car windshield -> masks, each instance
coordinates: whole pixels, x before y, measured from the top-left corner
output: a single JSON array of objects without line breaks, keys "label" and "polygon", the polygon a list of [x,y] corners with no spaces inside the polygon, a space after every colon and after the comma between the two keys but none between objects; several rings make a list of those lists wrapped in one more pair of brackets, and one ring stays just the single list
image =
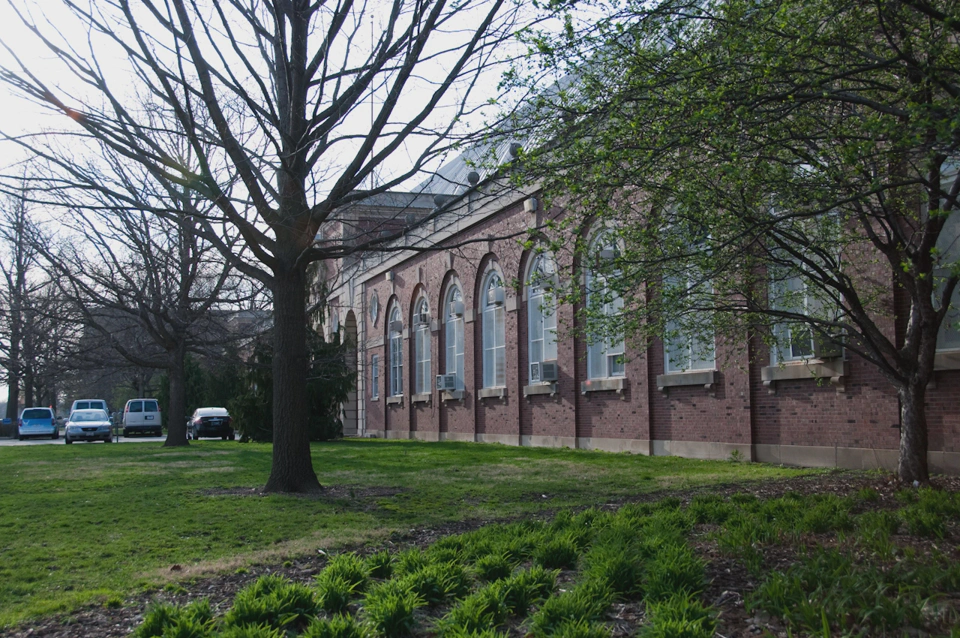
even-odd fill
[{"label": "car windshield", "polygon": [[41,419],[45,418],[49,419],[52,418],[51,413],[48,409],[29,409],[24,411],[22,415],[22,419]]},{"label": "car windshield", "polygon": [[84,422],[105,421],[107,420],[107,416],[105,412],[101,410],[85,410],[83,411],[77,411],[73,413],[70,420],[74,422]]}]

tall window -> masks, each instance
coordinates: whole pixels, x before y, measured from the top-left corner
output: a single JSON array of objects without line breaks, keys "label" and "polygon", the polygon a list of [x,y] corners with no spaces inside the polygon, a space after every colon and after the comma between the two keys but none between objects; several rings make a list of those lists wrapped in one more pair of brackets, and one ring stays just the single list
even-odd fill
[{"label": "tall window", "polygon": [[483,353],[483,386],[488,388],[493,387],[501,387],[506,385],[505,370],[506,366],[505,357],[505,315],[504,302],[505,294],[502,279],[498,273],[494,272],[489,274],[483,287],[482,339]]},{"label": "tall window", "polygon": [[[775,343],[773,363],[807,359],[814,356],[813,334],[809,326],[796,322],[776,324],[773,329]],[[808,293],[806,284],[800,276],[793,276],[773,284],[771,288],[776,296],[774,305],[784,310],[795,312],[802,315],[811,316],[817,311],[817,301]]]},{"label": "tall window", "polygon": [[611,234],[605,233],[598,237],[588,253],[588,261],[593,262],[594,267],[586,269],[586,299],[588,311],[588,320],[594,323],[593,330],[588,330],[587,341],[588,376],[590,379],[625,376],[624,356],[624,338],[621,329],[614,325],[622,311],[623,301],[610,284],[610,279],[617,274],[608,270],[618,255],[618,251],[615,239]]},{"label": "tall window", "polygon": [[371,359],[371,398],[375,399],[379,397],[379,384],[380,380],[379,359],[379,355],[373,355]]},{"label": "tall window", "polygon": [[[938,281],[938,292],[942,290],[945,277],[949,276],[951,267],[960,260],[960,214],[953,213],[946,221],[937,242],[939,266],[936,273]],[[951,300],[950,307],[940,327],[937,343],[937,351],[944,351],[960,350],[960,285],[955,290]]]},{"label": "tall window", "polygon": [[464,320],[463,316],[464,308],[463,299],[459,287],[453,285],[447,295],[444,311],[445,315],[445,370],[447,374],[456,373],[456,389],[461,391],[464,387]]},{"label": "tall window", "polygon": [[541,254],[534,257],[527,283],[528,333],[528,353],[529,365],[557,359],[556,326],[556,313],[555,300],[549,291],[556,274],[556,267],[551,257]]},{"label": "tall window", "polygon": [[[715,340],[712,332],[702,333],[689,326],[685,328],[679,321],[669,321],[667,325],[664,339],[665,373],[698,370],[713,370],[715,366]],[[669,278],[664,281],[664,290],[676,289],[678,297],[693,295],[698,282],[691,278]]]},{"label": "tall window", "polygon": [[429,393],[431,389],[431,344],[429,307],[426,299],[421,299],[417,305],[414,317],[415,383],[415,393],[420,394]]},{"label": "tall window", "polygon": [[388,328],[389,332],[390,361],[389,376],[389,387],[391,396],[399,396],[403,394],[402,375],[403,362],[402,345],[402,323],[400,309],[396,305],[391,312]]}]

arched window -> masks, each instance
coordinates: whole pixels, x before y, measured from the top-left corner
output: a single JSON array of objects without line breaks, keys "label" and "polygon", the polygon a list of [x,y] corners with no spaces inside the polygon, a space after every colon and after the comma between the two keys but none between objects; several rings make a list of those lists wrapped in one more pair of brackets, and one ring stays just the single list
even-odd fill
[{"label": "arched window", "polygon": [[417,304],[413,322],[415,330],[414,337],[415,369],[415,394],[429,393],[431,389],[431,343],[429,306],[426,299],[421,299]]},{"label": "arched window", "polygon": [[483,293],[482,300],[483,305],[482,320],[483,378],[483,387],[502,387],[506,385],[505,338],[505,311],[504,307],[505,293],[502,279],[498,273],[492,271],[487,277],[482,288]]},{"label": "arched window", "polygon": [[403,394],[402,373],[403,364],[402,343],[402,332],[403,326],[399,306],[394,306],[390,314],[390,319],[388,327],[389,333],[389,351],[390,357],[389,366],[389,382],[390,396],[399,396]]},{"label": "arched window", "polygon": [[587,257],[588,265],[585,276],[587,311],[587,348],[588,378],[592,379],[625,376],[624,356],[624,337],[615,324],[622,311],[623,305],[622,299],[610,284],[617,273],[609,267],[619,254],[615,236],[609,231],[598,236],[592,244]]},{"label": "arched window", "polygon": [[555,280],[556,272],[555,264],[550,256],[543,254],[535,256],[527,280],[528,338],[528,370],[530,383],[539,382],[539,369],[542,362],[557,360],[556,330],[556,307],[555,300],[549,291]]},{"label": "arched window", "polygon": [[445,317],[445,370],[447,374],[456,373],[456,389],[461,391],[464,387],[464,304],[459,286],[452,286],[447,295],[444,309]]}]

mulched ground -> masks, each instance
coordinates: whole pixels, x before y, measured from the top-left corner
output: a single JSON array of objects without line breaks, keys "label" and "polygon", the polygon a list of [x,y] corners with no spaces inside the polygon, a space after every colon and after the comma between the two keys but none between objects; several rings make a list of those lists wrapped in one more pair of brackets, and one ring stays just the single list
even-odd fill
[{"label": "mulched ground", "polygon": [[[127,636],[140,624],[145,610],[156,600],[185,605],[196,598],[208,598],[215,609],[226,610],[238,590],[265,574],[281,574],[295,581],[308,582],[326,565],[326,555],[304,557],[281,564],[253,565],[243,573],[233,573],[182,583],[177,591],[154,591],[127,600],[121,608],[91,606],[69,614],[44,618],[0,633],[1,638],[45,637],[56,638],[105,638]],[[703,526],[696,529],[691,542],[708,562],[707,577],[710,583],[703,597],[720,609],[720,622],[717,632],[721,638],[751,638],[755,636],[788,636],[773,618],[749,616],[743,608],[744,597],[759,584],[737,560],[721,555],[713,542],[707,540],[710,528]],[[887,509],[899,506],[893,494],[903,486],[893,478],[875,473],[843,472],[839,471],[817,476],[644,494],[628,501],[597,504],[614,510],[627,502],[655,501],[668,496],[678,497],[685,503],[699,494],[730,495],[740,492],[751,493],[761,499],[776,498],[789,491],[805,494],[830,493],[845,496],[867,487],[877,490],[881,498],[863,506],[870,509]],[[494,521],[464,521],[437,528],[412,530],[392,537],[386,545],[392,552],[419,545],[425,547],[442,537],[472,530]],[[636,603],[619,603],[612,606],[608,615],[614,638],[633,636],[644,617],[642,606]],[[329,488],[320,498],[379,497],[397,492],[388,488],[367,490],[362,494],[343,489]],[[784,569],[794,561],[797,552],[782,547],[765,555],[770,569]],[[952,528],[949,537],[936,546],[954,561],[960,560],[960,534]],[[895,539],[899,546],[913,546],[919,555],[930,551],[930,541],[898,535]],[[937,477],[933,486],[955,492],[960,490],[960,477]],[[812,535],[807,540],[809,545],[832,542]],[[560,588],[569,583],[573,573],[561,574]],[[355,548],[362,553],[379,551],[383,546]],[[248,488],[235,492],[257,497],[257,490]],[[523,636],[518,627],[507,627],[511,635]]]}]

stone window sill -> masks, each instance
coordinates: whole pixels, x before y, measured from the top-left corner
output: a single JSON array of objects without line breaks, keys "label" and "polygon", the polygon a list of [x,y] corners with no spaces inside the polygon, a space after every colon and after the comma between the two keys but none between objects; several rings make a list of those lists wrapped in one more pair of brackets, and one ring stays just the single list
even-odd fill
[{"label": "stone window sill", "polygon": [[455,391],[445,391],[441,392],[441,401],[445,402],[454,401],[463,401],[465,394],[464,390],[457,390]]},{"label": "stone window sill", "polygon": [[823,379],[829,379],[830,383],[836,387],[838,393],[845,392],[844,379],[848,375],[846,362],[840,358],[832,359],[811,359],[804,361],[787,362],[782,365],[762,367],[761,372],[761,381],[771,395],[776,393],[775,382],[780,381],[810,379],[814,380]]},{"label": "stone window sill", "polygon": [[488,388],[483,388],[479,389],[477,394],[479,399],[494,398],[505,398],[507,395],[507,391],[506,387],[492,387]]},{"label": "stone window sill", "polygon": [[388,396],[386,400],[387,405],[403,405],[403,395],[396,395],[394,396]]},{"label": "stone window sill", "polygon": [[380,400],[380,399],[379,395],[375,396],[372,396],[370,399],[371,402],[379,402]]},{"label": "stone window sill", "polygon": [[558,382],[547,382],[543,383],[535,384],[524,386],[523,391],[523,395],[527,397],[535,395],[555,395],[558,387]]},{"label": "stone window sill", "polygon": [[430,403],[432,397],[431,393],[421,393],[412,395],[411,402],[415,404],[418,403]]},{"label": "stone window sill", "polygon": [[696,371],[674,372],[657,375],[656,380],[658,390],[662,392],[667,392],[669,388],[673,387],[696,386],[701,386],[711,392],[716,381],[717,370],[694,370]]},{"label": "stone window sill", "polygon": [[627,381],[625,377],[609,377],[605,378],[589,379],[581,383],[581,394],[585,395],[590,392],[613,391],[621,395],[628,386]]},{"label": "stone window sill", "polygon": [[960,370],[960,350],[956,350],[952,351],[937,352],[935,355],[934,368],[936,370]]}]

